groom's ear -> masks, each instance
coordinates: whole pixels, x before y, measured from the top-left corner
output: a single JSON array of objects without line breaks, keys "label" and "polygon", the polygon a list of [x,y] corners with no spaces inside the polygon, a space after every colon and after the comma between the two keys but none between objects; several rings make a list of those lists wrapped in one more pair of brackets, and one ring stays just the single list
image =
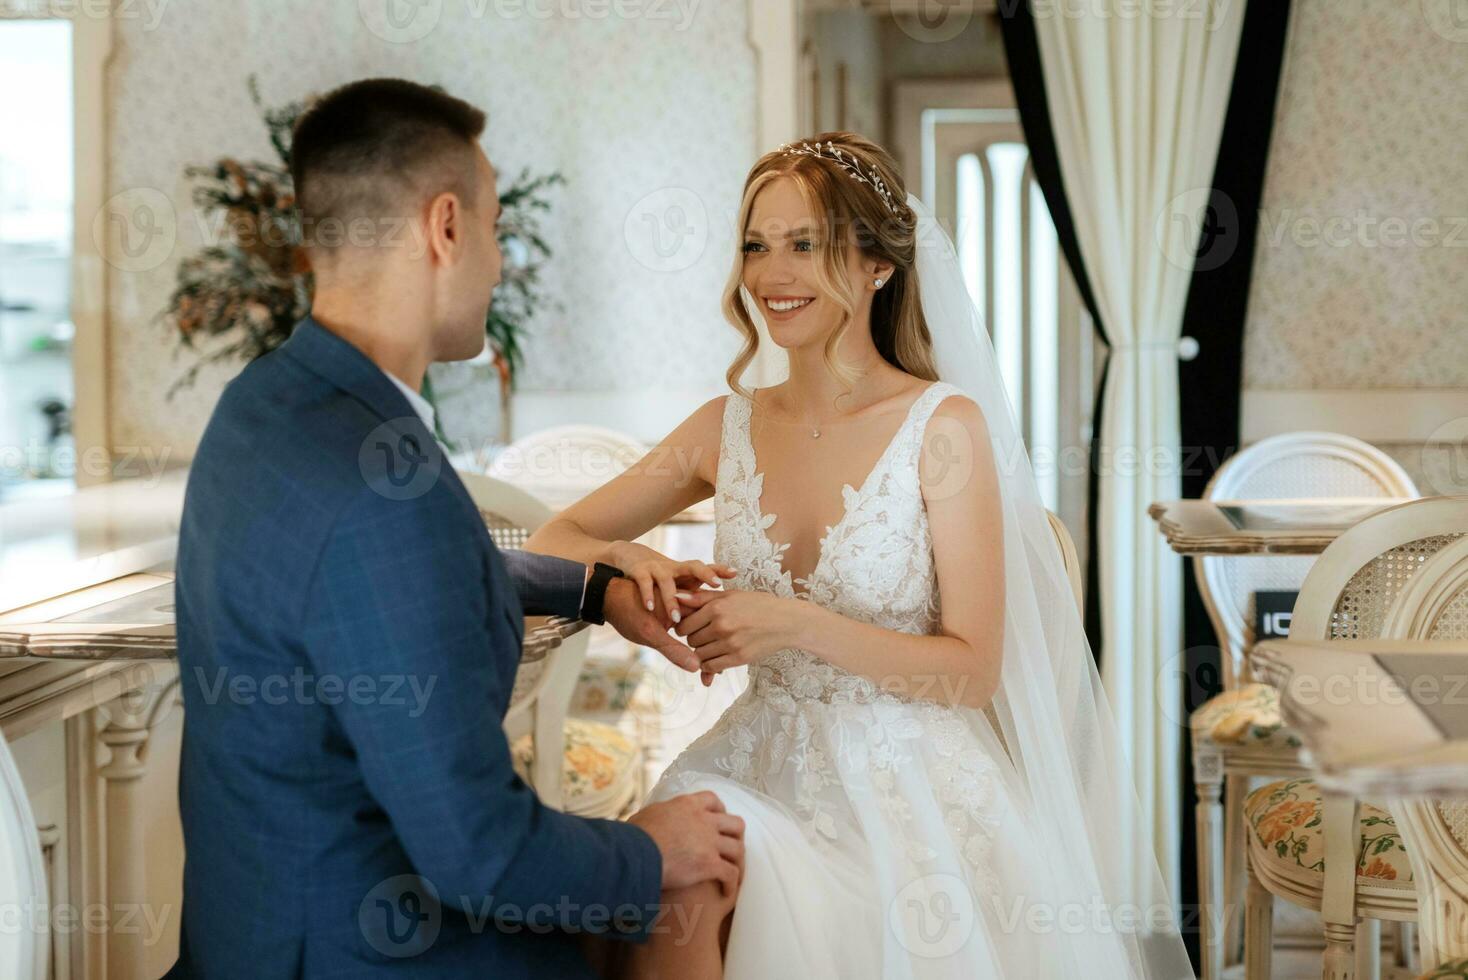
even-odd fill
[{"label": "groom's ear", "polygon": [[425,213],[425,240],[426,248],[439,264],[449,265],[456,261],[457,253],[463,244],[464,230],[464,211],[462,203],[455,192],[447,191],[434,197],[429,203]]}]

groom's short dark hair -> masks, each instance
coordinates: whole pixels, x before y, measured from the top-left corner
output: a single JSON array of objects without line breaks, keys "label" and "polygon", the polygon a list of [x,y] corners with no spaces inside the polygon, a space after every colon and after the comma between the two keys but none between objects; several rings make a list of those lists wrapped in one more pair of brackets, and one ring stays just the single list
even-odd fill
[{"label": "groom's short dark hair", "polygon": [[289,161],[298,205],[303,221],[303,238],[309,248],[334,246],[324,222],[344,226],[348,223],[410,217],[416,207],[437,194],[453,190],[470,208],[476,205],[479,192],[474,147],[485,126],[485,112],[438,89],[400,79],[376,78],[354,82],[331,91],[312,105],[295,124]]}]

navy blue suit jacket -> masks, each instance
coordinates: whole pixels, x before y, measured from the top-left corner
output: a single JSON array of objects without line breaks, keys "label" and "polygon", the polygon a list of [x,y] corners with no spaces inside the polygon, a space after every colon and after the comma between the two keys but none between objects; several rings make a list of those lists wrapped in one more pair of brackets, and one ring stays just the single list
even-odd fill
[{"label": "navy blue suit jacket", "polygon": [[404,396],[363,353],[309,318],[280,349],[252,363],[223,392],[191,467],[180,534],[176,586],[179,659],[185,706],[180,795],[186,854],[181,954],[173,975],[211,980],[305,977],[576,977],[590,975],[572,934],[582,929],[644,939],[658,900],[662,859],[648,835],[631,824],[571,817],[547,808],[513,772],[502,724],[519,658],[524,612],[576,615],[585,568],[577,562],[497,552],[465,488]]}]

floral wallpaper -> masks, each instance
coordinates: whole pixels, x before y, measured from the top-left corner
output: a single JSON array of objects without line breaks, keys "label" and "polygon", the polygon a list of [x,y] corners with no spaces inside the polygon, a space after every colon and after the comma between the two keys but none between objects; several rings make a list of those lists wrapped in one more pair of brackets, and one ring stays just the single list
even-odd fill
[{"label": "floral wallpaper", "polygon": [[1468,128],[1468,19],[1459,0],[1295,0],[1265,186],[1245,344],[1245,387],[1262,389],[1321,388],[1468,387],[1468,307],[1463,286],[1468,267],[1468,155],[1462,147]]},{"label": "floral wallpaper", "polygon": [[[224,155],[271,159],[266,132],[249,100],[246,78],[257,74],[265,103],[276,105],[362,77],[393,75],[435,84],[488,110],[485,148],[501,172],[561,170],[569,184],[557,191],[549,238],[556,253],[545,281],[553,302],[534,322],[521,387],[528,391],[642,391],[654,385],[715,392],[738,343],[719,312],[719,297],[734,255],[733,215],[745,172],[761,150],[755,144],[755,70],[743,3],[672,0],[537,3],[481,0],[273,0],[268,4],[173,0],[164,4],[132,5],[135,15],[117,17],[114,53],[108,72],[110,193],[146,202],[166,234],[149,259],[113,271],[109,282],[111,410],[114,445],[164,448],[180,459],[191,455],[221,388],[237,369],[205,372],[194,387],[167,400],[164,393],[190,363],[157,315],[166,304],[177,263],[211,233],[192,212],[183,168]],[[438,373],[445,415],[469,441],[490,435],[495,387],[468,368],[457,366]]]}]

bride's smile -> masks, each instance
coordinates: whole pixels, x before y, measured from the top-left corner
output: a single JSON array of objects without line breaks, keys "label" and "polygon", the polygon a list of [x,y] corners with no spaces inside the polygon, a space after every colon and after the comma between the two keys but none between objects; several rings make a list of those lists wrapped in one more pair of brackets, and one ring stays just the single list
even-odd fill
[{"label": "bride's smile", "polygon": [[763,300],[766,316],[782,321],[790,320],[804,311],[815,302],[815,297],[766,296]]}]

